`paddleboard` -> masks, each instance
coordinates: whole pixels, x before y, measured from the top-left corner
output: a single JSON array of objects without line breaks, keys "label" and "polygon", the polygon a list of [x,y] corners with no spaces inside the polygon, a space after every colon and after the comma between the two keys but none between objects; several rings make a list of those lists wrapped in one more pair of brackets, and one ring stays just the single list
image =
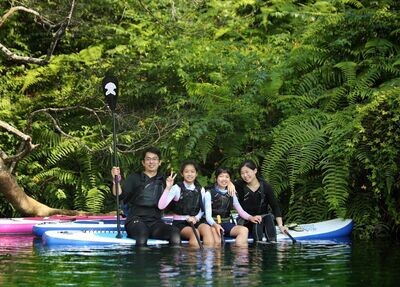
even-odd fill
[{"label": "paddleboard", "polygon": [[[123,238],[116,238],[118,232],[114,231],[46,231],[42,237],[43,243],[48,246],[56,245],[82,246],[101,245],[113,245],[117,244],[126,245],[135,245],[136,243],[135,239],[128,238],[125,232],[121,232]],[[350,219],[334,219],[330,220],[308,224],[301,224],[303,231],[290,231],[290,234],[297,240],[319,240],[340,238],[345,237],[350,235],[353,227],[353,221]],[[148,245],[155,245],[168,244],[168,241],[161,240],[149,239],[148,241]],[[291,241],[291,239],[285,234],[277,233],[277,242]],[[234,238],[225,238],[226,243],[234,242]],[[253,241],[250,237],[249,242]]]},{"label": "paddleboard", "polygon": [[[118,227],[117,224],[116,219],[105,219],[103,220],[80,220],[69,222],[42,222],[33,226],[32,233],[36,236],[41,237],[45,232],[50,231],[74,231],[72,230],[79,231],[118,231]],[[125,220],[120,220],[120,230],[125,230],[124,226]]]}]

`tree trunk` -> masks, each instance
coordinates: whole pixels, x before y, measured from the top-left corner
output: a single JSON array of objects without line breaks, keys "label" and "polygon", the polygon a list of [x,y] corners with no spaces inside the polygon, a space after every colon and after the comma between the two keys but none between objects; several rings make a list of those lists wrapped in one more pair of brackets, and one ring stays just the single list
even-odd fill
[{"label": "tree trunk", "polygon": [[27,195],[24,191],[18,184],[15,179],[10,173],[6,171],[1,169],[2,162],[0,158],[0,192],[4,195],[6,199],[21,215],[26,216],[38,216],[42,217],[49,216],[57,214],[68,215],[84,215],[88,213],[72,210],[67,210],[51,208],[46,205],[39,202]]}]

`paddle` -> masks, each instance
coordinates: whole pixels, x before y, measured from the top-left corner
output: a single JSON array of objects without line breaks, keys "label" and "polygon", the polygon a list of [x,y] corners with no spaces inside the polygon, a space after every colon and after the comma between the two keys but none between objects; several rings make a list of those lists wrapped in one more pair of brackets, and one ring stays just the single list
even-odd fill
[{"label": "paddle", "polygon": [[[118,81],[116,77],[110,76],[106,76],[103,80],[102,84],[105,97],[108,105],[111,110],[112,114],[113,132],[113,147],[114,161],[113,166],[119,167],[117,152],[116,124],[115,111],[119,89],[118,88]],[[119,208],[120,210],[119,193],[118,186],[119,178],[115,174],[114,181],[116,188],[116,194],[117,216],[117,233],[116,238],[122,238],[121,230],[120,217]]]},{"label": "paddle", "polygon": [[297,241],[288,231],[287,231],[285,231],[285,233],[292,241],[294,245]]},{"label": "paddle", "polygon": [[194,226],[193,222],[190,222],[190,226],[191,226],[194,233],[197,241],[200,248],[201,249],[203,250],[204,248],[202,244],[199,236],[195,227]]}]

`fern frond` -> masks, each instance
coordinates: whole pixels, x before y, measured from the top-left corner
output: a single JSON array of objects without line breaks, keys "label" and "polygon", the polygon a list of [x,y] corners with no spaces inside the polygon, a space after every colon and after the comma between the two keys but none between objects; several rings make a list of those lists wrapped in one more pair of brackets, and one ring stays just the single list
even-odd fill
[{"label": "fern frond", "polygon": [[208,134],[203,137],[202,137],[201,141],[198,142],[196,147],[202,159],[203,163],[206,163],[207,159],[208,156],[211,151],[213,151],[213,147],[215,146],[215,140],[217,136],[215,133],[208,133]]},{"label": "fern frond", "polygon": [[37,174],[33,177],[33,181],[40,182],[51,180],[52,181],[56,181],[66,185],[68,185],[72,184],[78,179],[74,173],[70,171],[56,167],[52,168],[44,171]]},{"label": "fern frond", "polygon": [[375,231],[374,229],[381,219],[379,214],[376,209],[376,205],[377,203],[372,194],[368,192],[353,192],[349,197],[349,201],[347,207],[347,212],[346,216],[353,219],[355,221],[354,232],[360,238],[369,238],[373,235]]},{"label": "fern frond", "polygon": [[[280,162],[287,162],[287,167],[289,171],[290,184],[293,191],[296,180],[295,179],[304,171],[313,169],[321,153],[325,147],[325,143],[324,136],[320,127],[320,119],[316,119],[316,122],[308,121],[293,122],[284,128],[284,129],[276,133],[273,144],[270,151],[267,154],[262,166],[263,175],[275,186],[280,186],[279,182],[283,181],[283,178],[278,178],[275,171]],[[288,173],[283,173],[286,178]],[[281,191],[278,187],[277,192]]]},{"label": "fern frond", "polygon": [[76,142],[71,140],[66,140],[61,143],[53,149],[52,148],[51,153],[49,156],[47,160],[48,164],[53,165],[54,165],[60,161],[74,153],[82,147]]},{"label": "fern frond", "polygon": [[357,63],[349,61],[345,62],[343,62],[337,63],[334,67],[338,68],[343,72],[345,80],[348,85],[353,86],[356,82],[357,75],[356,77],[356,75],[357,65],[358,67]]},{"label": "fern frond", "polygon": [[330,91],[327,92],[326,101],[324,108],[327,111],[335,111],[346,104],[342,104],[344,102],[348,103],[346,98],[348,91],[348,87],[344,86],[340,86],[340,87],[335,88]]},{"label": "fern frond", "polygon": [[108,187],[104,186],[97,186],[99,187],[94,187],[88,190],[87,189],[85,200],[85,210],[87,210],[94,213],[98,213],[102,212],[106,191],[107,193]]},{"label": "fern frond", "polygon": [[395,45],[388,40],[386,39],[382,39],[376,38],[378,39],[373,39],[368,41],[365,45],[364,53],[364,57],[366,57],[377,54],[385,55],[386,54],[391,54],[395,53],[396,48]]},{"label": "fern frond", "polygon": [[299,183],[298,187],[291,195],[289,206],[289,209],[286,214],[285,222],[314,222],[327,219],[329,218],[329,210],[328,205],[324,198],[323,193],[323,188],[318,185],[321,184],[317,181],[304,181],[303,183]]},{"label": "fern frond", "polygon": [[349,170],[345,162],[341,161],[332,162],[328,159],[326,159],[322,166],[323,174],[323,178],[322,182],[324,185],[324,195],[326,200],[329,205],[329,209],[333,211],[340,217],[345,217],[345,207],[347,198],[349,194],[348,189],[348,182]]},{"label": "fern frond", "polygon": [[314,72],[306,74],[302,77],[298,86],[297,93],[299,95],[307,94],[307,93],[315,87],[318,86],[320,79],[319,77],[320,75]]}]

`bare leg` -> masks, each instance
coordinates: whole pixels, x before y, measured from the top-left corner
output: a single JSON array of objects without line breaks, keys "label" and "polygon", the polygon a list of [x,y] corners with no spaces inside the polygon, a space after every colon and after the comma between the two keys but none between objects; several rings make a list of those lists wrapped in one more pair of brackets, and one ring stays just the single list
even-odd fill
[{"label": "bare leg", "polygon": [[203,240],[203,244],[208,245],[214,245],[214,239],[211,226],[207,224],[203,223],[199,225],[198,229]]},{"label": "bare leg", "polygon": [[217,246],[219,246],[221,242],[221,237],[218,233],[216,229],[217,228],[211,227],[212,234],[213,236],[214,244]]},{"label": "bare leg", "polygon": [[244,226],[236,225],[235,228],[234,226],[230,232],[230,236],[235,237],[235,242],[237,246],[247,246],[248,244],[248,228]]},{"label": "bare leg", "polygon": [[[192,227],[188,226],[182,229],[180,233],[182,237],[189,240],[189,245],[192,246],[196,247],[200,247],[197,241],[196,236],[193,231]],[[197,233],[200,237],[198,229],[196,230]]]}]

